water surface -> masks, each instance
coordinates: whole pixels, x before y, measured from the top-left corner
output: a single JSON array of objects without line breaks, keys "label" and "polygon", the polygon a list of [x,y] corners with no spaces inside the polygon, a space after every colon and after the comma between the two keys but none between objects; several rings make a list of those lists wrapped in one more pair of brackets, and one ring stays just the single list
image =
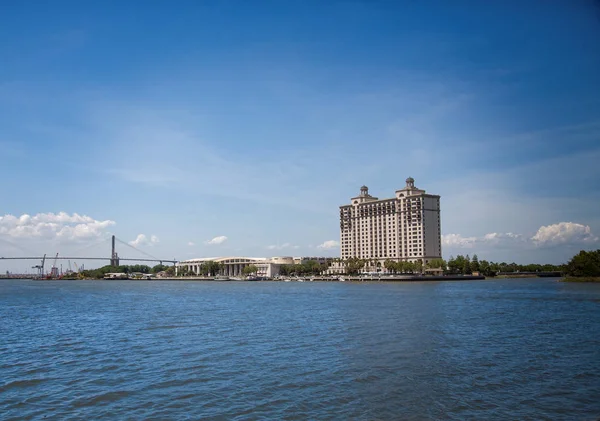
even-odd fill
[{"label": "water surface", "polygon": [[600,285],[558,283],[552,279],[523,279],[494,281],[389,283],[253,282],[60,281],[0,280],[0,418],[4,420],[60,419],[245,420],[485,420],[598,420],[600,416]]}]

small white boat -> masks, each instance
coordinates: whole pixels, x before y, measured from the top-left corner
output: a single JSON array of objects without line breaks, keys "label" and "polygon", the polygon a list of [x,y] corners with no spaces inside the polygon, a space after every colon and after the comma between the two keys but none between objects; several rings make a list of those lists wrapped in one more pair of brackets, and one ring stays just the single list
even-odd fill
[{"label": "small white boat", "polygon": [[339,277],[338,280],[340,282],[345,282],[345,279],[343,277]]},{"label": "small white boat", "polygon": [[282,281],[287,282],[291,282],[291,280],[289,279],[285,279]]},{"label": "small white boat", "polygon": [[296,280],[299,282],[305,282],[304,279],[300,279],[302,278]]}]

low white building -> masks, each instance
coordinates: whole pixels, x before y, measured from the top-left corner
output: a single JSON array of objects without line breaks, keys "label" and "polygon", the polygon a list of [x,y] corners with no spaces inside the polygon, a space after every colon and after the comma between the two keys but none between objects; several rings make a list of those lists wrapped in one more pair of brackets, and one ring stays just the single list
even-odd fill
[{"label": "low white building", "polygon": [[203,264],[211,261],[223,265],[223,269],[217,274],[222,276],[236,277],[244,275],[243,270],[247,267],[252,265],[258,268],[256,275],[262,277],[276,277],[279,273],[279,267],[283,264],[294,264],[287,259],[277,258],[273,260],[265,258],[241,257],[214,257],[212,258],[199,258],[178,262],[176,265],[176,273],[179,273],[180,268],[185,268],[187,272],[191,272],[197,275],[201,275],[201,268]]},{"label": "low white building", "polygon": [[104,279],[111,279],[120,280],[129,279],[129,275],[126,273],[120,272],[122,273],[107,273],[104,275]]},{"label": "low white building", "polygon": [[176,264],[176,273],[183,269],[187,272],[191,272],[197,275],[201,275],[201,269],[202,265],[210,261],[222,264],[224,268],[219,273],[210,275],[221,275],[231,277],[243,276],[243,272],[244,268],[252,265],[256,266],[258,270],[256,275],[260,277],[266,277],[271,278],[279,275],[281,266],[286,265],[302,264],[312,260],[322,263],[326,262],[331,258],[319,257],[297,257],[286,256],[282,257],[261,258],[249,257],[226,257],[198,258],[181,261]]}]

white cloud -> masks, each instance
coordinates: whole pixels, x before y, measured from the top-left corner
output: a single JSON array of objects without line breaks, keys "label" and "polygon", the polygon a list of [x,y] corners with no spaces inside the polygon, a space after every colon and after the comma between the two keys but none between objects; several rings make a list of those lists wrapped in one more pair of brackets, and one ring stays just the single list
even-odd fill
[{"label": "white cloud", "polygon": [[188,246],[194,246],[195,244],[195,243],[190,241],[189,243],[188,241]]},{"label": "white cloud", "polygon": [[331,249],[339,247],[339,242],[335,240],[328,240],[323,243],[317,246],[320,249]]},{"label": "white cloud", "polygon": [[160,242],[157,236],[153,235],[151,235],[149,239],[146,235],[142,234],[138,234],[138,235],[135,240],[130,241],[129,244],[134,247],[145,246],[152,246]]},{"label": "white cloud", "polygon": [[540,227],[536,234],[531,239],[537,246],[549,246],[563,244],[588,244],[598,242],[599,238],[594,236],[589,226],[570,222],[561,222],[559,223]]},{"label": "white cloud", "polygon": [[442,236],[442,245],[444,246],[462,248],[468,248],[492,246],[499,247],[509,245],[513,245],[518,242],[526,243],[527,239],[522,235],[509,232],[507,233],[500,233],[495,232],[489,233],[481,237],[469,236],[471,237],[464,237],[459,234],[450,234]]},{"label": "white cloud", "polygon": [[480,237],[464,237],[460,234],[448,234],[442,236],[442,245],[452,248],[475,248],[473,247],[485,248],[494,247],[499,248],[507,246],[513,247],[517,245],[533,247],[533,245],[542,246],[548,246],[561,244],[565,245],[588,244],[598,242],[600,239],[593,234],[590,227],[585,225],[569,222],[561,222],[559,223],[540,227],[535,235],[529,239],[526,235],[509,232],[507,233],[499,233],[493,232]]},{"label": "white cloud", "polygon": [[442,235],[442,245],[445,246],[467,248],[472,248],[477,239],[476,237],[464,237],[459,234],[448,234],[446,235]]},{"label": "white cloud", "polygon": [[506,233],[489,233],[485,235],[481,238],[481,242],[483,242],[489,245],[499,246],[513,246],[518,243],[527,243],[527,238],[523,235],[510,232]]},{"label": "white cloud", "polygon": [[33,216],[25,214],[18,217],[11,215],[0,216],[0,235],[5,235],[14,238],[29,239],[27,238],[45,239],[49,240],[56,239],[74,241],[88,239],[98,238],[107,234],[107,228],[115,224],[115,222],[110,220],[99,221],[85,215],[80,215],[76,213],[70,214],[63,212],[57,213],[39,213]]},{"label": "white cloud", "polygon": [[223,236],[217,236],[210,240],[205,241],[205,244],[212,245],[216,245],[224,243],[228,238],[229,237]]},{"label": "white cloud", "polygon": [[272,250],[295,249],[297,249],[300,247],[296,245],[292,245],[291,243],[284,243],[280,245],[270,245],[266,247],[267,249]]},{"label": "white cloud", "polygon": [[520,234],[515,234],[510,232],[508,233],[497,233],[493,232],[495,233],[489,233],[487,234],[482,238],[486,241],[494,241],[507,238],[510,239],[521,239],[524,237]]}]

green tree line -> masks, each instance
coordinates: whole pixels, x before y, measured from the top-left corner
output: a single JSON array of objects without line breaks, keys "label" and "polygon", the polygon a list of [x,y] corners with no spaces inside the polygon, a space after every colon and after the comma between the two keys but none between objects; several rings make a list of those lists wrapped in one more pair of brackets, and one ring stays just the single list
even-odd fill
[{"label": "green tree line", "polygon": [[477,254],[472,257],[459,255],[455,257],[450,257],[447,263],[447,268],[446,273],[451,274],[470,274],[477,272],[485,276],[494,276],[500,273],[535,272],[563,272],[565,269],[565,265],[539,264],[523,264],[500,262],[496,262],[484,260],[479,260]]},{"label": "green tree line", "polygon": [[[446,274],[455,275],[460,274],[469,275],[475,272],[485,276],[494,276],[500,273],[535,272],[564,272],[567,265],[538,264],[521,264],[480,260],[476,254],[471,257],[462,255],[452,256],[447,261],[440,258],[431,260],[425,264],[419,260],[414,262],[404,261],[394,261],[389,259],[384,262],[383,266],[388,272],[396,274],[412,274],[425,272],[429,269],[440,269]],[[380,270],[381,266],[378,262],[370,259],[349,258],[344,260],[339,259],[335,259],[335,261],[341,262],[345,269],[346,274],[351,275],[355,275],[365,270],[373,269]]]},{"label": "green tree line", "polygon": [[588,277],[600,277],[600,249],[593,251],[581,251],[570,260],[566,266],[566,272],[568,276],[577,278]]},{"label": "green tree line", "polygon": [[285,276],[297,276],[318,275],[326,271],[329,267],[329,263],[320,263],[314,260],[310,260],[300,264],[282,265],[280,268],[280,275]]},{"label": "green tree line", "polygon": [[159,264],[152,267],[145,265],[126,265],[114,266],[108,265],[95,269],[84,270],[76,274],[65,275],[62,279],[77,278],[81,278],[102,279],[108,273],[124,273],[129,274],[134,273],[155,274],[164,271],[170,276],[173,276],[175,272],[174,267]]}]

